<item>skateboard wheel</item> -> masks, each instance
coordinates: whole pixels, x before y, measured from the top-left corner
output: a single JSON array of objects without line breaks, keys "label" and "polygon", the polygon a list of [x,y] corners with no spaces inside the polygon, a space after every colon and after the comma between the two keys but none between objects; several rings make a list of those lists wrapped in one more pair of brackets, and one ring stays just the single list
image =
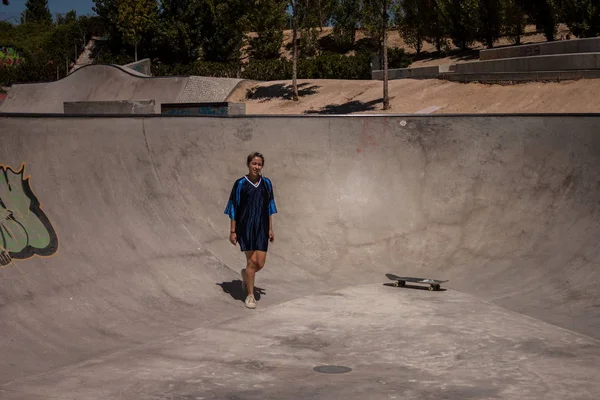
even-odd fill
[{"label": "skateboard wheel", "polygon": [[398,283],[397,281],[393,283],[393,285],[394,287],[398,287],[399,285],[399,281]]},{"label": "skateboard wheel", "polygon": [[433,285],[432,287],[431,285],[428,289],[429,291],[433,291],[434,289]]},{"label": "skateboard wheel", "polygon": [[400,281],[399,284],[402,288],[403,287],[405,286],[405,281]]},{"label": "skateboard wheel", "polygon": [[434,288],[434,290],[439,291],[440,289],[440,285],[435,285]]}]

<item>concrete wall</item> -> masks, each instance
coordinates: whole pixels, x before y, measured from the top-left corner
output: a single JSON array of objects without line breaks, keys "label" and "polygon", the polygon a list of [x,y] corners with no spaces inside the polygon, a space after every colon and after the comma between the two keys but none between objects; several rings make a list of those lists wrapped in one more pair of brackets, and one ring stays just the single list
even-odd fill
[{"label": "concrete wall", "polygon": [[499,59],[500,60],[483,61],[455,64],[450,68],[450,72],[461,73],[484,73],[507,72],[549,71],[584,70],[593,70],[600,69],[600,53],[587,53],[583,54],[572,54],[540,56],[521,58]]},{"label": "concrete wall", "polygon": [[[388,74],[389,79],[426,79],[439,78],[457,81],[486,80],[486,75],[495,80],[548,80],[548,72],[553,72],[557,80],[564,79],[597,78],[595,71],[600,70],[600,38],[583,39],[528,45],[499,49],[485,50],[480,52],[481,60],[473,62],[426,67],[397,69],[389,69]],[[372,80],[383,80],[383,70],[372,71]],[[512,73],[515,79],[510,78]]]},{"label": "concrete wall", "polygon": [[576,70],[571,71],[546,71],[524,72],[515,72],[475,73],[450,73],[440,74],[438,78],[449,81],[466,83],[469,82],[520,82],[543,81],[560,81],[586,79],[600,79],[600,70],[586,70],[582,71]]},{"label": "concrete wall", "polygon": [[125,100],[123,101],[96,101],[74,102],[64,102],[64,113],[67,114],[155,114],[155,100]]},{"label": "concrete wall", "polygon": [[587,53],[600,52],[600,38],[587,38],[580,39],[531,44],[494,49],[480,50],[480,60],[483,61],[508,58],[514,58],[535,56],[574,53]]},{"label": "concrete wall", "polygon": [[[245,257],[227,241],[228,219],[223,213],[234,181],[247,171],[244,158],[253,150],[266,154],[265,175],[273,180],[279,213],[275,218],[277,240],[269,250],[270,263],[260,279],[269,283],[267,301],[274,305],[336,286],[382,282],[387,271],[449,278],[453,289],[462,290],[518,312],[589,335],[600,337],[599,288],[600,276],[600,116],[429,116],[199,117],[57,117],[35,118],[0,115],[0,163],[17,171],[22,164],[32,191],[58,236],[59,251],[41,257],[9,251],[14,260],[0,269],[0,317],[2,333],[0,352],[4,360],[20,360],[15,366],[0,362],[0,382],[82,361],[94,354],[116,350],[208,324],[221,314],[233,319],[232,302],[215,283],[236,277]],[[14,213],[13,225],[29,213]]]},{"label": "concrete wall", "polygon": [[[588,79],[600,79],[600,70],[572,70],[570,71],[541,71],[519,72],[485,72],[461,73],[441,72],[434,76],[426,75],[409,77],[412,79],[439,79],[462,83],[473,82],[519,82],[542,81],[558,81]],[[373,75],[373,80],[383,80],[383,71],[377,71]],[[391,72],[390,76],[397,76],[397,74]],[[393,79],[403,79],[401,78],[390,78]]]},{"label": "concrete wall", "polygon": [[161,104],[161,114],[168,115],[187,115],[191,116],[195,115],[216,116],[246,115],[246,103],[218,102],[208,102],[206,103],[179,103]]},{"label": "concrete wall", "polygon": [[135,71],[141,73],[145,75],[150,76],[152,75],[151,68],[151,60],[148,58],[136,62],[124,65],[124,67],[126,67]]},{"label": "concrete wall", "polygon": [[13,113],[46,113],[63,114],[65,102],[83,102],[128,101],[134,99],[154,99],[156,103],[155,113],[160,113],[160,104],[165,103],[176,102],[188,86],[189,77],[142,77],[139,73],[124,67],[109,65],[89,65],[81,68],[64,78],[57,81],[25,84],[16,84],[11,87],[7,98],[0,108],[0,112]]},{"label": "concrete wall", "polygon": [[[486,80],[487,75],[493,80],[551,80],[591,78],[597,78],[600,70],[600,52],[598,53],[566,54],[492,60],[429,67],[400,69],[392,69],[388,71],[389,80],[406,78],[419,79],[427,79],[438,78],[456,81],[477,81]],[[383,80],[383,71],[372,71],[372,80]]]}]

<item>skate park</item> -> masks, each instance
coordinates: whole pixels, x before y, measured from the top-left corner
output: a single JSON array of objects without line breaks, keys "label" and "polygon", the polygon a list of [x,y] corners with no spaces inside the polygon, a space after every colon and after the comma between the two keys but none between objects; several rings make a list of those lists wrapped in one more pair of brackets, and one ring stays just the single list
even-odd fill
[{"label": "skate park", "polygon": [[[164,115],[161,104],[223,102],[244,82],[177,78],[143,77],[117,66],[90,66],[54,83],[16,87],[0,107],[3,208],[28,206],[44,224],[26,232],[28,240],[47,241],[38,254],[18,253],[1,268],[1,399],[261,399],[265,398],[474,399],[596,399],[600,391],[596,375],[600,364],[599,228],[600,216],[600,114],[497,114],[213,115]],[[257,278],[257,310],[244,309],[239,271],[244,265],[243,254],[227,241],[228,219],[223,213],[232,183],[246,172],[245,155],[256,150],[266,155],[264,174],[273,181],[278,211],[274,218],[275,241],[270,248],[266,266]],[[65,103],[150,101],[154,109],[143,112],[80,113],[64,113]],[[414,285],[394,288],[385,273],[450,280],[438,292]],[[100,82],[120,82],[94,90],[95,74]],[[212,84],[222,94],[192,88]],[[13,193],[20,186],[29,187],[20,198]],[[89,89],[68,91],[89,82]]]}]

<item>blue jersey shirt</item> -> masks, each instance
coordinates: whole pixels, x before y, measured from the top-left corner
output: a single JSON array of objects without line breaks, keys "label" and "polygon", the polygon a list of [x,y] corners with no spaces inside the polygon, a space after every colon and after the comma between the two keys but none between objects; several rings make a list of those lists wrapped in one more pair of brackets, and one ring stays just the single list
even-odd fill
[{"label": "blue jersey shirt", "polygon": [[235,181],[224,213],[228,215],[230,219],[236,221],[236,233],[242,251],[250,251],[254,250],[267,251],[269,234],[269,217],[277,212],[274,196],[273,186],[270,180],[265,177],[261,177],[258,183],[254,184],[245,176]]}]

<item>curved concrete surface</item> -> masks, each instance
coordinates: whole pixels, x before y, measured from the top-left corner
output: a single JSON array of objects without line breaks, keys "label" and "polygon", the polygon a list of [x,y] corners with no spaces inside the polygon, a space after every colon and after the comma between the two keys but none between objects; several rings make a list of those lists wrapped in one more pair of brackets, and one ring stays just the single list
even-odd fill
[{"label": "curved concrete surface", "polygon": [[[1,226],[13,226],[28,214],[19,211],[17,170],[24,162],[35,216],[44,214],[58,242],[46,241],[39,223],[21,222],[28,234],[8,238],[17,243],[39,241],[43,257],[11,251],[14,259],[0,271],[0,398],[5,399],[77,399],[358,398],[596,399],[600,391],[597,373],[600,362],[600,298],[597,286],[600,276],[600,116],[398,116],[202,118],[178,117],[100,118],[0,116],[0,162],[10,185],[0,182],[1,208],[15,212]],[[256,284],[261,292],[257,311],[243,308],[238,279],[244,256],[226,240],[228,223],[223,211],[234,180],[245,172],[245,155],[257,149],[266,155],[265,175],[273,180],[279,213],[275,218],[276,240]],[[384,285],[386,272],[449,279],[448,290],[436,292]],[[330,364],[352,367],[348,374],[330,375],[315,373],[312,367]]]},{"label": "curved concrete surface", "polygon": [[7,98],[0,106],[0,112],[9,113],[54,113],[63,114],[63,102],[102,101],[135,100],[148,100],[152,99],[156,101],[155,112],[160,113],[161,103],[195,102],[223,102],[242,80],[240,79],[200,77],[195,76],[185,77],[148,77],[127,68],[113,65],[90,65],[81,68],[64,78],[57,81],[46,83],[20,84],[12,85]]}]

